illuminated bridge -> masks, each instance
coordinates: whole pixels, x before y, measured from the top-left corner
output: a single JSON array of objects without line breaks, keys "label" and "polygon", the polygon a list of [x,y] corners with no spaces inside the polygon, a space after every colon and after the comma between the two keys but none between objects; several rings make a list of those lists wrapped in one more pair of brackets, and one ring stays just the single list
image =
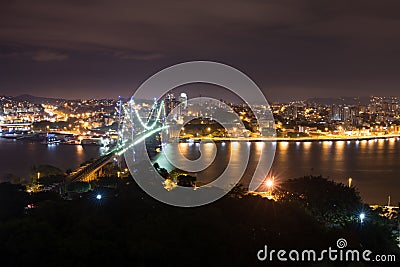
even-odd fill
[{"label": "illuminated bridge", "polygon": [[93,162],[76,170],[75,172],[71,173],[67,179],[68,183],[80,181],[90,181],[94,180],[100,176],[102,175],[102,170],[104,166],[111,161],[115,153],[106,153],[108,154],[102,156],[98,158]]},{"label": "illuminated bridge", "polygon": [[167,126],[164,126],[165,118],[165,110],[163,101],[159,102],[155,101],[148,116],[142,116],[136,104],[132,99],[126,103],[119,101],[119,129],[118,134],[119,136],[117,145],[108,152],[98,158],[93,162],[85,166],[83,166],[70,174],[67,178],[67,184],[72,182],[83,181],[92,181],[103,175],[103,167],[116,158],[118,158],[126,152],[130,148],[149,137],[157,133]]}]

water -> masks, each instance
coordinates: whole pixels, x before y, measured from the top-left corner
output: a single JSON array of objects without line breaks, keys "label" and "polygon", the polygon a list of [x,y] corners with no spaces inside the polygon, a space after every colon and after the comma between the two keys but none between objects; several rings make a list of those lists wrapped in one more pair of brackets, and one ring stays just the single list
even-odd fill
[{"label": "water", "polygon": [[[400,200],[400,140],[393,138],[388,140],[317,142],[286,142],[276,143],[276,153],[270,174],[274,175],[278,181],[310,175],[322,175],[338,182],[347,183],[349,177],[353,177],[353,185],[358,188],[364,201],[368,203],[386,204],[388,195],[390,195],[393,204],[397,204]],[[81,163],[89,159],[100,155],[101,149],[95,146],[84,146],[66,145],[48,146],[33,142],[19,141],[0,139],[0,178],[6,173],[11,173],[25,177],[29,176],[30,168],[34,165],[47,164],[56,166],[64,170],[77,168]],[[230,159],[235,162],[243,156],[240,151],[250,145],[250,160],[243,179],[244,183],[248,182],[251,178],[260,153],[267,147],[260,142],[251,143],[243,142],[227,143],[217,143],[218,150],[216,159],[210,166],[197,174],[197,181],[210,182],[220,175],[225,169]],[[204,145],[204,155],[211,154],[208,150],[212,147],[206,144],[183,144],[179,146],[181,152],[189,159],[196,159],[199,155],[199,147]],[[162,167],[167,167],[163,160],[157,159]],[[235,167],[231,171],[235,175]],[[234,152],[230,158],[230,151]]]},{"label": "water", "polygon": [[[276,152],[270,173],[264,175],[275,176],[277,181],[301,177],[307,175],[320,175],[341,183],[348,184],[348,177],[352,178],[352,184],[358,188],[364,201],[372,204],[386,204],[389,194],[393,204],[397,205],[400,200],[400,140],[392,138],[387,140],[351,141],[297,142],[284,142],[276,143]],[[197,174],[197,180],[206,183],[211,182],[223,172],[229,162],[231,149],[238,149],[231,146],[239,146],[239,151],[245,147],[250,145],[251,158],[241,183],[247,185],[252,176],[259,155],[266,147],[257,142],[252,143],[242,142],[232,143],[217,143],[218,150],[216,160],[206,169]],[[207,150],[211,146],[200,144],[180,144],[178,149],[189,159],[195,159],[200,156],[199,146],[204,146],[204,155],[210,154]],[[159,156],[158,160],[161,166],[168,166],[163,158]],[[233,161],[242,155],[239,153],[232,153]]]},{"label": "water", "polygon": [[33,166],[44,165],[51,165],[59,168],[64,171],[68,169],[75,169],[79,167],[81,163],[85,162],[91,158],[95,158],[99,156],[101,152],[101,148],[96,146],[66,145],[46,145],[36,142],[24,141],[0,138],[0,180],[7,174],[10,173],[27,179],[30,175],[31,169]]}]

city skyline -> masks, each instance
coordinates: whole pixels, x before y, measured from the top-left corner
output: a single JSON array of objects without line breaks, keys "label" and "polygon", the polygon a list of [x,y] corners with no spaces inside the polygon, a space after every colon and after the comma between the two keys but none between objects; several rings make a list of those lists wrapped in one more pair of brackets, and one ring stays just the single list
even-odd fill
[{"label": "city skyline", "polygon": [[[267,99],[270,105],[277,104],[292,104],[306,102],[314,102],[318,104],[325,105],[342,104],[346,105],[369,104],[371,100],[376,97],[385,99],[386,98],[395,98],[400,100],[400,95],[392,95],[372,94],[374,95],[362,96],[348,96],[326,97],[294,98],[286,98],[286,100],[273,100]],[[21,101],[33,102],[42,101],[46,102],[45,99],[52,100],[78,101],[81,100],[109,100],[128,99],[132,97],[131,95],[127,96],[123,96],[119,95],[114,97],[84,98],[68,97],[64,98],[39,95],[35,95],[27,93],[13,95],[1,94],[0,97],[12,98]],[[179,91],[172,90],[167,95],[171,93],[178,96],[182,93],[186,93],[189,98],[208,97],[215,97],[215,93],[212,95],[206,94],[206,95],[196,92],[179,90]],[[245,102],[239,97],[234,96],[232,95],[222,97],[218,94],[219,100],[234,104],[241,104]],[[138,99],[147,101],[154,100],[154,97],[148,97],[150,98]],[[254,103],[250,101],[249,104],[257,104],[256,101]],[[159,98],[164,99],[166,95]],[[343,104],[339,102],[343,100]],[[349,103],[350,101],[354,103]]]},{"label": "city skyline", "polygon": [[195,60],[209,60],[225,63],[241,70],[254,80],[270,101],[285,101],[316,97],[388,95],[396,95],[400,87],[400,82],[398,78],[400,37],[397,30],[400,25],[396,11],[400,4],[396,1],[380,1],[379,6],[373,1],[348,1],[344,3],[331,1],[323,4],[310,0],[295,1],[240,2],[218,3],[204,2],[200,5],[194,2],[182,4],[176,1],[166,3],[155,1],[145,4],[126,3],[119,5],[102,1],[82,4],[73,2],[15,3],[5,4],[1,11],[0,52],[0,89],[3,94],[10,95],[31,94],[40,96],[62,98],[113,98],[117,95],[130,96],[139,85],[153,74],[164,68],[178,63]]},{"label": "city skyline", "polygon": [[[210,102],[210,98],[197,98],[198,104],[185,94],[166,94],[162,99],[146,101],[123,99],[121,101],[108,99],[76,100],[55,100],[34,98],[30,101],[22,98],[0,97],[0,136],[3,145],[2,149],[9,149],[11,144],[22,147],[35,147],[34,151],[44,156],[51,156],[53,150],[62,151],[71,147],[76,147],[75,161],[82,161],[83,151],[90,147],[101,147],[100,151],[110,151],[122,155],[126,147],[117,145],[124,128],[128,129],[132,119],[124,119],[127,114],[134,114],[139,118],[152,118],[149,114],[157,114],[155,121],[167,125],[189,121],[179,127],[179,141],[183,147],[204,141],[212,141],[224,146],[225,142],[232,143],[250,144],[254,149],[261,148],[266,144],[273,143],[282,152],[292,150],[275,162],[277,168],[270,173],[281,179],[289,179],[297,176],[299,172],[324,174],[342,183],[350,177],[357,185],[366,201],[372,204],[382,203],[388,194],[394,200],[399,199],[397,190],[375,180],[376,169],[381,171],[392,185],[398,184],[396,171],[392,171],[395,156],[390,160],[381,161],[388,156],[387,152],[396,148],[400,140],[400,103],[398,97],[371,97],[367,104],[334,104],[320,104],[310,101],[296,101],[289,103],[272,103],[268,109],[265,105],[247,105],[216,101]],[[26,181],[29,176],[29,167],[20,168],[19,160],[13,159],[14,153],[5,153],[10,155],[0,174],[0,180]],[[28,166],[35,166],[38,162],[55,164],[52,158],[39,160],[34,156],[26,157]],[[56,164],[66,170],[75,165],[68,161]],[[161,124],[152,124],[145,129],[151,131],[160,131]],[[255,117],[263,114],[267,110],[272,113],[270,117]],[[359,168],[349,168],[347,164],[355,161]],[[302,161],[304,166],[289,166]],[[125,175],[127,171],[123,167],[119,170]],[[106,163],[101,156],[98,163]],[[109,161],[112,154],[106,154]],[[212,119],[222,117],[222,121]],[[199,181],[205,177],[200,174]],[[147,124],[134,123],[139,126]],[[158,145],[155,141],[156,153]],[[375,185],[369,185],[373,180]],[[326,156],[320,157],[321,152]],[[138,133],[145,132],[138,129]],[[133,107],[135,112],[130,112]]]},{"label": "city skyline", "polygon": [[116,1],[96,0],[20,0],[3,2],[0,11],[0,266],[188,266],[257,266],[264,263],[270,266],[344,266],[397,265],[400,258],[400,31],[400,0],[348,0],[344,1],[298,0],[180,0]]}]

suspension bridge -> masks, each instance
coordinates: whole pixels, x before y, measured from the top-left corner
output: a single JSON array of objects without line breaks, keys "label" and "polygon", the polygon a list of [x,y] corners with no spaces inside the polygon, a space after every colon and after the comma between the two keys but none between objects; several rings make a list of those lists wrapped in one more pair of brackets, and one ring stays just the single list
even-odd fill
[{"label": "suspension bridge", "polygon": [[164,101],[155,101],[147,115],[146,109],[140,115],[141,109],[132,98],[127,102],[119,101],[118,110],[119,119],[118,134],[118,140],[117,144],[104,154],[89,164],[85,165],[71,173],[67,178],[67,183],[70,183],[80,181],[91,181],[96,179],[102,175],[104,166],[113,161],[121,162],[121,156],[129,149],[148,138],[166,128],[165,122],[166,114]]},{"label": "suspension bridge", "polygon": [[[164,129],[169,138],[172,136],[177,137],[183,125],[183,120],[177,119],[180,111],[179,106],[171,108],[170,106],[167,114],[165,101],[154,99],[150,109],[148,104],[141,103],[137,103],[131,98],[124,102],[120,99],[117,109],[118,113],[118,143],[106,153],[91,163],[77,170],[69,175],[68,180],[69,182],[93,180],[102,175],[102,171],[103,167],[113,160],[121,162],[121,156],[129,150],[133,150],[134,146],[157,134]],[[225,110],[226,114],[232,114],[229,106],[221,107],[219,101],[215,107],[211,106],[212,102],[207,99],[202,100],[191,103],[191,108],[198,112],[187,112],[184,118],[188,121],[199,117],[213,119],[221,114],[221,110]],[[231,132],[241,129],[243,132],[244,126],[230,115],[225,120],[223,124],[228,127]],[[266,127],[260,123],[261,128],[268,129],[273,126],[267,124],[272,120],[265,120],[267,123]],[[161,140],[164,144],[167,140]],[[203,109],[205,105],[208,109]],[[232,140],[231,136],[228,140]]]}]

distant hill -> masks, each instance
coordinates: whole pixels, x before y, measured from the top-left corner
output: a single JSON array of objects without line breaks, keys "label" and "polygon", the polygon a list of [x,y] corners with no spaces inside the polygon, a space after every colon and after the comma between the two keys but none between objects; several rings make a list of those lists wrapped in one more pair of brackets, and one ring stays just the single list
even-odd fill
[{"label": "distant hill", "polygon": [[338,98],[310,98],[305,101],[307,103],[315,103],[325,105],[334,105],[332,104],[341,105],[339,104],[345,105],[343,104],[349,105],[366,104],[370,103],[370,98],[368,97],[340,97]]},{"label": "distant hill", "polygon": [[64,100],[65,99],[50,98],[44,97],[40,97],[27,94],[22,94],[24,95],[21,95],[13,97],[11,98],[17,101],[27,101],[31,103],[38,104],[55,104],[59,102]]}]

